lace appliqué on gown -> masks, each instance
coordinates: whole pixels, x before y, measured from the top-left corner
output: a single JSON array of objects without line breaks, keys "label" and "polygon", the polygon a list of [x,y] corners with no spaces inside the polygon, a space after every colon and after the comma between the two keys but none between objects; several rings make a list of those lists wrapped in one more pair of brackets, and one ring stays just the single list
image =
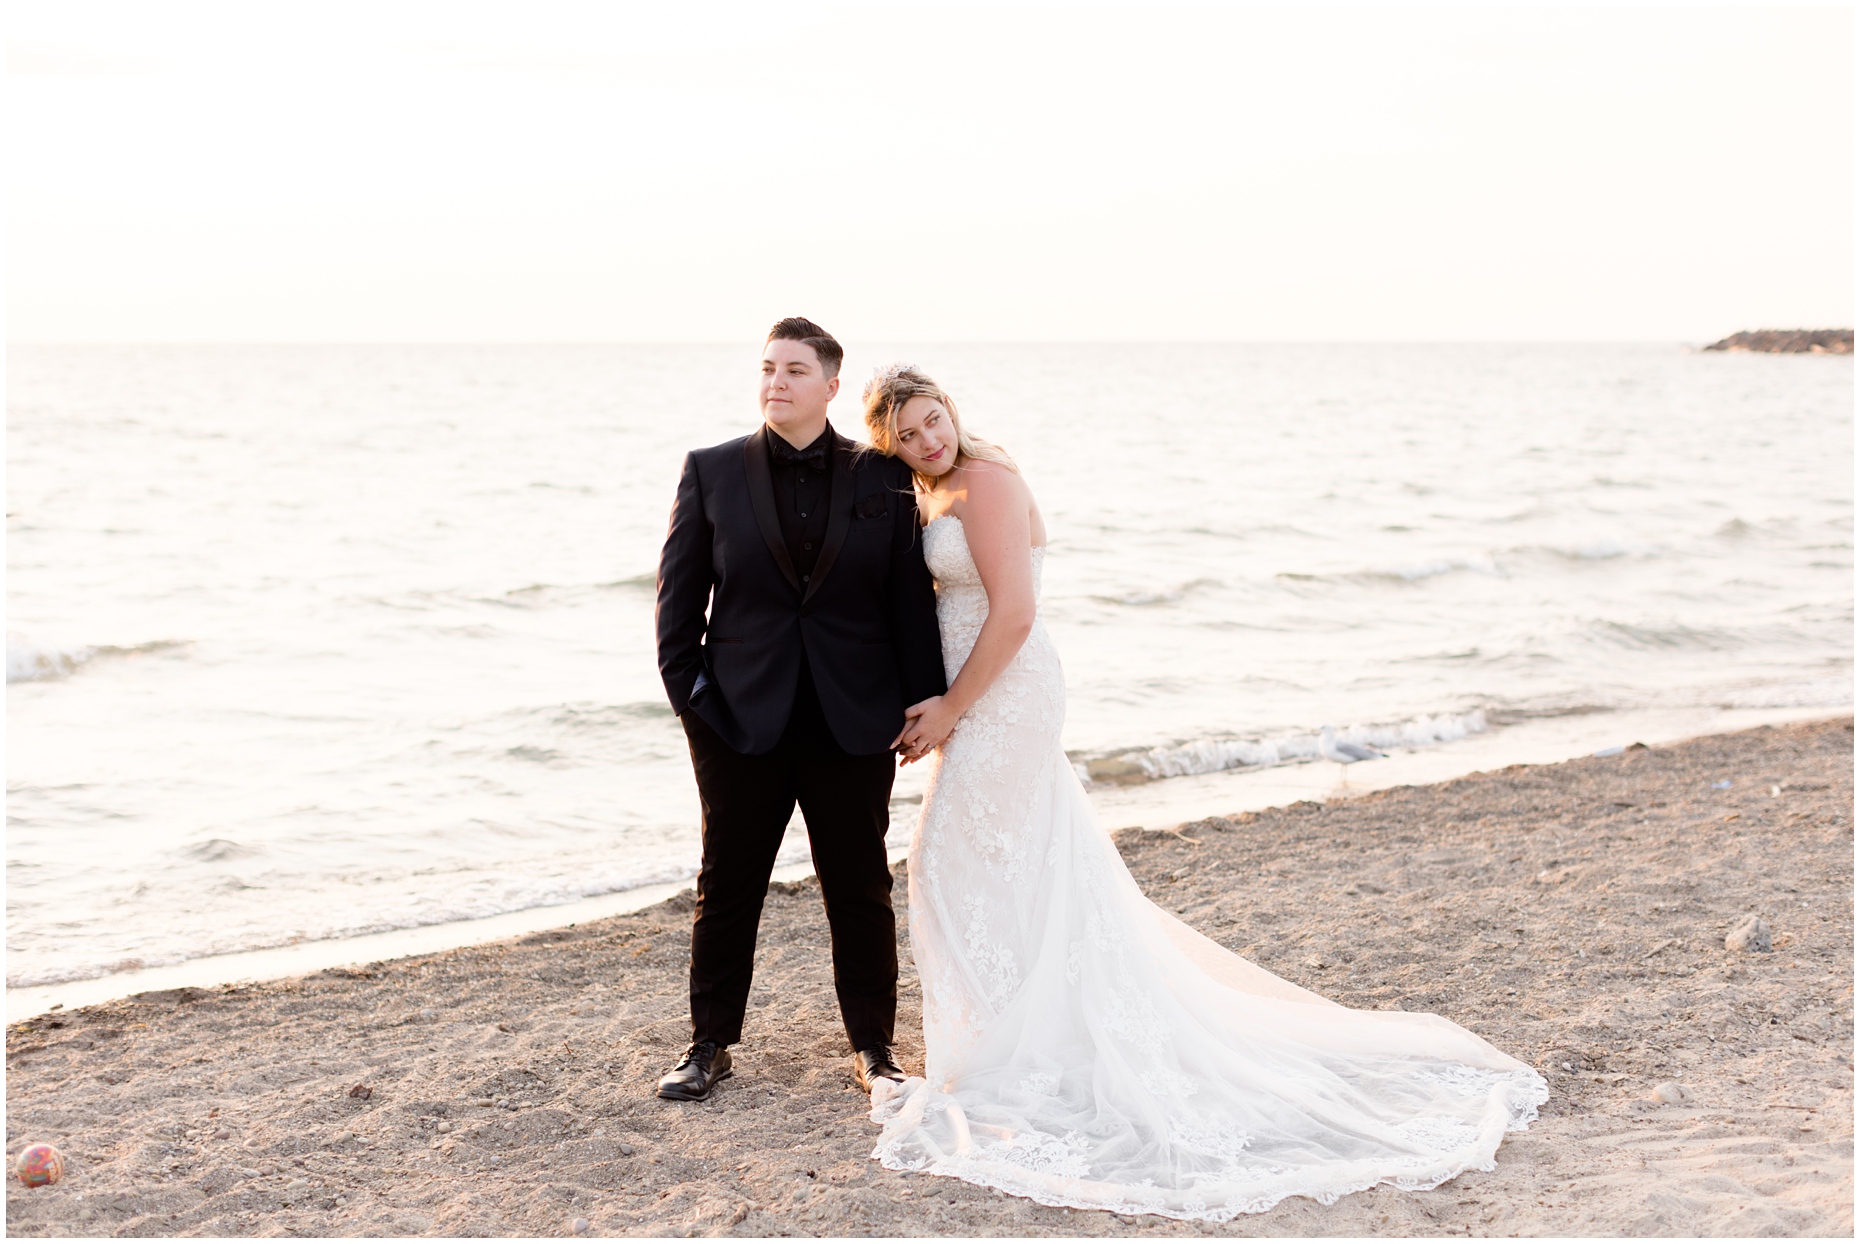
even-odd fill
[{"label": "lace appliqu\u00e9 on gown", "polygon": [[[911,942],[924,996],[926,1076],[874,1098],[873,1117],[884,1125],[874,1154],[886,1167],[952,1176],[1054,1205],[1224,1222],[1298,1194],[1324,1202],[1380,1183],[1428,1189],[1468,1169],[1491,1170],[1504,1132],[1525,1128],[1549,1094],[1540,1075],[1438,1015],[1348,1010],[1273,976],[1196,933],[1142,896],[1094,812],[1059,742],[1065,707],[1063,669],[1042,623],[1037,621],[1019,653],[936,754],[909,862]],[[925,527],[925,558],[936,579],[946,669],[959,670],[986,620],[988,603],[959,519],[944,517]],[[1032,550],[1036,591],[1045,550]]]}]

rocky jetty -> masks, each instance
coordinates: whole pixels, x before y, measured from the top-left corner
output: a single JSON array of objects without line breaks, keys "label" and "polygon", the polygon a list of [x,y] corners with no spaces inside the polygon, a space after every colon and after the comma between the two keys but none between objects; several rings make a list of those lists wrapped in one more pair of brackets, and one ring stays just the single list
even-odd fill
[{"label": "rocky jetty", "polygon": [[1708,351],[1837,354],[1853,354],[1855,333],[1853,329],[1831,329],[1815,330],[1797,329],[1793,330],[1763,330],[1739,332],[1704,347]]}]

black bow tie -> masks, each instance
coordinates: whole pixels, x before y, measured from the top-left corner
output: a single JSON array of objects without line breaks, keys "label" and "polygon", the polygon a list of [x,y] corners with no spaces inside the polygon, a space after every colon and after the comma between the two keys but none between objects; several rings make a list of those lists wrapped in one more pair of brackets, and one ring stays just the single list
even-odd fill
[{"label": "black bow tie", "polygon": [[831,447],[829,435],[824,433],[805,449],[795,449],[781,435],[769,434],[768,441],[773,457],[780,462],[809,467],[818,471],[825,472]]}]

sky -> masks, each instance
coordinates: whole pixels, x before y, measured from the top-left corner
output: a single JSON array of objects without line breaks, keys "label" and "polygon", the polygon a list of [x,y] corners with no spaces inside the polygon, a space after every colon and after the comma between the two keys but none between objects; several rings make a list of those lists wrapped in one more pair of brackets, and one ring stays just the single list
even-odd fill
[{"label": "sky", "polygon": [[6,334],[9,340],[737,340],[788,314],[808,314],[845,338],[899,341],[1170,340],[1710,340],[1741,328],[1853,324],[1853,15],[1847,7],[1463,7],[679,4],[395,0],[237,3],[12,0],[6,31]]}]

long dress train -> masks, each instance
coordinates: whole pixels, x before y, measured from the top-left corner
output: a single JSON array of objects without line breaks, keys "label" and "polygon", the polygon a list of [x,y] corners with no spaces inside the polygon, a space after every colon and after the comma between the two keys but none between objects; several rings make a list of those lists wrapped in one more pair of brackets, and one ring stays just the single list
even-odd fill
[{"label": "long dress train", "polygon": [[[948,1175],[1052,1205],[1225,1222],[1299,1194],[1325,1203],[1377,1184],[1425,1190],[1470,1169],[1491,1170],[1504,1133],[1525,1128],[1549,1094],[1541,1076],[1468,1031],[1435,1014],[1350,1010],[1281,979],[1214,943],[1144,898],[1102,826],[1059,742],[1064,712],[1063,672],[1044,626],[1038,622],[1020,652],[939,751],[909,854],[910,936],[923,994],[927,1075],[874,1098],[873,1117],[884,1125],[873,1155],[888,1168]],[[987,617],[987,600],[959,519],[944,516],[924,529],[926,559],[936,578],[946,669],[959,670]],[[1032,550],[1036,587],[1045,550]]]}]

